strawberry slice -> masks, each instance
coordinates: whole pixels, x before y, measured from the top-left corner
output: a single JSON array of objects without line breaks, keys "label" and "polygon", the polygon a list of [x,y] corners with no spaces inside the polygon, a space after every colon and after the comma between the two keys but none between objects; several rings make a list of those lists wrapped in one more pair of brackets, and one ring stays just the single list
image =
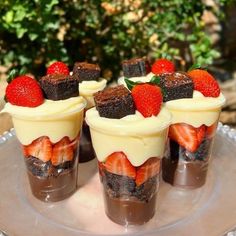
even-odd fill
[{"label": "strawberry slice", "polygon": [[114,174],[120,175],[127,176],[131,178],[135,178],[136,174],[136,170],[134,166],[131,164],[126,155],[122,152],[114,152],[108,156],[105,163],[104,164],[106,170]]},{"label": "strawberry slice", "polygon": [[63,138],[53,146],[53,148],[51,160],[52,164],[56,166],[66,161],[70,161],[73,160],[74,153],[73,152],[73,145],[70,141],[68,137],[65,137]]},{"label": "strawberry slice", "polygon": [[145,163],[138,167],[137,168],[136,179],[135,181],[137,186],[141,185],[142,184],[150,178],[156,175],[160,172],[160,159],[155,157],[151,157],[153,158],[149,158]]},{"label": "strawberry slice", "polygon": [[208,138],[212,138],[214,135],[217,128],[218,122],[216,122],[210,126],[207,127],[206,131],[206,135]]},{"label": "strawberry slice", "polygon": [[177,142],[178,144],[186,149],[191,152],[195,152],[196,151],[198,147],[199,141],[197,140],[201,139],[197,137],[197,133],[195,128],[190,125],[184,124],[173,124],[175,125],[171,125],[169,129],[169,138]]},{"label": "strawberry slice", "polygon": [[198,128],[196,128],[197,137],[198,143],[198,147],[200,145],[204,138],[206,133],[206,127],[207,126],[203,125]]},{"label": "strawberry slice", "polygon": [[43,136],[33,141],[30,145],[24,146],[23,151],[24,155],[27,156],[32,156],[38,158],[44,162],[46,162],[50,160],[52,156],[52,144],[49,138],[45,136]]}]

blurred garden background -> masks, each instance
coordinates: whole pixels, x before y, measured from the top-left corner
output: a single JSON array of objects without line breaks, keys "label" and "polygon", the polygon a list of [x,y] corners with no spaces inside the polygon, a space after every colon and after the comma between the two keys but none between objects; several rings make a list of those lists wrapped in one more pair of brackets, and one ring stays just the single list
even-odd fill
[{"label": "blurred garden background", "polygon": [[[120,1],[112,0],[0,0],[0,7],[0,76],[1,82],[5,84],[5,78],[12,68],[23,69],[37,78],[45,74],[47,65],[56,60],[60,60],[66,63],[72,68],[74,61],[85,61],[97,63],[102,67],[103,76],[113,82],[120,74],[122,60],[134,57],[147,56],[151,63],[157,58],[165,57],[174,61],[178,70],[186,70],[193,64],[197,63],[209,69],[217,78],[221,84],[222,90],[226,91],[228,100],[221,117],[224,123],[236,125],[236,84],[235,80],[236,50],[236,0],[194,0],[190,1],[182,0],[124,0]],[[227,118],[224,118],[224,111],[226,111]],[[4,89],[4,85],[0,85],[0,88]],[[3,91],[0,90],[2,96]]]}]

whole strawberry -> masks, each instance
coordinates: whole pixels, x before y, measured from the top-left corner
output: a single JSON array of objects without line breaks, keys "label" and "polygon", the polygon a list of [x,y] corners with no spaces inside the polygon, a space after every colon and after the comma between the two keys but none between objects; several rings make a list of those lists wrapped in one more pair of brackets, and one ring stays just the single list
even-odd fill
[{"label": "whole strawberry", "polygon": [[144,83],[134,86],[131,92],[137,110],[145,117],[151,117],[152,115],[156,116],[159,114],[161,107],[163,99],[160,87],[156,86],[158,85]]},{"label": "whole strawberry", "polygon": [[211,74],[205,70],[199,69],[195,69],[188,72],[189,77],[190,76],[194,83],[194,89],[201,92],[205,97],[218,97],[220,94],[220,90],[219,86],[217,82]]},{"label": "whole strawberry", "polygon": [[164,59],[160,59],[156,60],[152,66],[151,70],[153,74],[159,75],[165,73],[171,73],[175,71],[175,66],[172,62],[168,60],[163,58]]},{"label": "whole strawberry", "polygon": [[50,74],[58,74],[69,75],[69,69],[65,63],[59,61],[52,63],[47,69],[47,75]]},{"label": "whole strawberry", "polygon": [[21,106],[26,107],[34,107],[38,106],[42,104],[44,100],[43,93],[41,89],[41,88],[36,80],[28,76],[23,75],[16,78],[9,84],[8,85],[6,89],[6,95],[7,101],[13,105]]}]

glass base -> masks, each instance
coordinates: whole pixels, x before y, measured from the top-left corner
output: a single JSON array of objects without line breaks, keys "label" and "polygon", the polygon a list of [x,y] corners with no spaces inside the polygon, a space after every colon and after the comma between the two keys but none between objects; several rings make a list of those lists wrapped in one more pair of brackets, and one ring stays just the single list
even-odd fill
[{"label": "glass base", "polygon": [[208,162],[198,161],[191,161],[187,162],[185,161],[171,160],[167,158],[163,158],[162,163],[162,174],[163,180],[169,183],[174,186],[183,188],[192,189],[198,188],[203,186],[205,184],[206,180],[208,166]]}]

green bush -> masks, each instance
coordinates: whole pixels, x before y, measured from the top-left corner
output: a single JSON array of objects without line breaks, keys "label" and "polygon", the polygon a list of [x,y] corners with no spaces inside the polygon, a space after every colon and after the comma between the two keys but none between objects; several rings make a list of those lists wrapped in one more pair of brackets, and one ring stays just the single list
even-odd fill
[{"label": "green bush", "polygon": [[[121,68],[120,64],[123,59],[146,55],[151,59],[162,57],[170,58],[180,65],[189,65],[193,63],[210,64],[219,56],[219,52],[214,48],[210,38],[205,32],[205,26],[202,20],[203,12],[206,8],[219,16],[221,9],[207,7],[202,1],[196,0],[189,1],[183,0],[125,0],[121,1],[111,0],[101,1],[95,0],[5,0],[0,2],[0,46],[1,50],[0,59],[1,64],[10,67],[24,67],[27,71],[41,75],[45,72],[45,66],[55,60],[61,60],[72,66],[73,62],[86,60],[99,63],[103,69],[105,76],[110,76],[113,71],[113,77],[117,76]],[[217,0],[218,5],[222,7],[231,0]]]}]

